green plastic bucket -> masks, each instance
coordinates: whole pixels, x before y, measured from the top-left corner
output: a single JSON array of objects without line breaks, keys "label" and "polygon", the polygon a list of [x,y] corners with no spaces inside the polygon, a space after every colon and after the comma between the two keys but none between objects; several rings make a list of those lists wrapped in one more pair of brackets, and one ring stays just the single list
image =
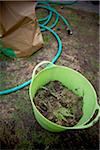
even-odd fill
[{"label": "green plastic bucket", "polygon": [[[32,79],[29,90],[30,97],[33,108],[34,114],[36,119],[42,127],[52,132],[60,132],[69,129],[82,129],[90,127],[96,122],[97,122],[100,116],[100,107],[97,102],[97,98],[96,93],[93,87],[87,79],[82,75],[78,72],[70,68],[62,66],[55,65],[48,61],[44,61],[42,62],[36,66],[33,72]],[[52,122],[43,116],[36,107],[34,103],[34,98],[37,91],[40,88],[49,82],[54,80],[58,80],[58,81],[62,82],[62,84],[74,92],[76,95],[83,96],[83,92],[84,93],[83,102],[83,115],[79,121],[76,125],[72,127],[68,127],[62,126]],[[47,66],[46,67],[36,74],[37,69],[39,68],[44,64],[52,64]],[[96,110],[98,111],[95,117],[90,122],[90,120],[93,116]],[[75,90],[76,89],[78,90]]]}]

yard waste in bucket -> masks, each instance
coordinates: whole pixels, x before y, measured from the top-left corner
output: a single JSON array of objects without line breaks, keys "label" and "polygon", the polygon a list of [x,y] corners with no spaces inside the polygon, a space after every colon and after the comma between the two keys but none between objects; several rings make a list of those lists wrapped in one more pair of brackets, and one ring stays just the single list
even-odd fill
[{"label": "yard waste in bucket", "polygon": [[[84,129],[90,127],[96,122],[97,122],[100,116],[100,107],[97,102],[97,98],[96,93],[93,87],[89,81],[82,75],[78,72],[68,67],[55,65],[48,61],[43,61],[36,66],[33,72],[32,79],[32,81],[29,89],[30,97],[34,113],[36,119],[42,127],[52,132],[59,132],[64,131],[68,129]],[[39,89],[51,81],[55,81],[53,80],[57,80],[59,81],[70,90],[72,90],[76,95],[81,96],[83,95],[83,91],[84,92],[83,101],[83,114],[81,118],[77,124],[75,126],[71,127],[67,127],[59,125],[55,123],[54,123],[43,116],[36,107],[34,102],[34,98],[37,91]],[[43,69],[41,71],[36,74],[37,69],[43,65],[46,64],[50,64]],[[95,118],[90,121],[97,109],[98,112]]]}]

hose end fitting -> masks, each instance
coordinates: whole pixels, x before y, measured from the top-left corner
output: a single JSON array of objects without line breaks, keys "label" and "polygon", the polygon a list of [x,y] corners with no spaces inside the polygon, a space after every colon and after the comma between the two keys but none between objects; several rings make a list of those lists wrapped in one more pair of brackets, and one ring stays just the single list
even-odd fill
[{"label": "hose end fitting", "polygon": [[68,29],[67,31],[69,35],[72,35],[73,34],[72,30]]}]

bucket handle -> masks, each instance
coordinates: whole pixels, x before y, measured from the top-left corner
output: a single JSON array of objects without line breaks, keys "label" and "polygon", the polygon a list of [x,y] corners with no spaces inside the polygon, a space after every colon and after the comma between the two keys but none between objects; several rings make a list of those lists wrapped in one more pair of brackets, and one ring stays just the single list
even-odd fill
[{"label": "bucket handle", "polygon": [[[35,66],[35,67],[32,74],[32,78],[34,78],[36,74],[36,72],[39,68],[40,67],[45,64],[50,64],[50,66],[53,65],[51,66],[56,66],[56,65],[49,61],[43,61],[41,62]],[[48,66],[49,68],[49,65]]]},{"label": "bucket handle", "polygon": [[99,104],[97,104],[95,112],[97,109],[98,111],[98,112],[96,116],[91,122],[84,125],[83,124],[83,129],[88,128],[92,126],[99,120],[100,114],[100,108]]}]

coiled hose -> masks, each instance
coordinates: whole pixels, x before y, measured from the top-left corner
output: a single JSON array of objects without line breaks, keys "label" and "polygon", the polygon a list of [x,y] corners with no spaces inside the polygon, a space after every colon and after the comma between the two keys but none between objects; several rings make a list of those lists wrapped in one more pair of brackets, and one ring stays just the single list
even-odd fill
[{"label": "coiled hose", "polygon": [[[37,10],[39,8],[47,9],[49,11],[49,15],[47,17],[39,19],[39,25],[41,29],[42,32],[47,30],[51,32],[53,34],[57,41],[58,45],[58,49],[57,53],[53,59],[52,58],[52,63],[55,63],[61,54],[62,50],[62,43],[59,37],[56,32],[53,31],[52,28],[55,27],[58,22],[59,18],[60,17],[63,21],[67,27],[68,34],[72,34],[71,26],[70,25],[68,21],[60,14],[47,3],[49,2],[37,2],[37,7],[36,5]],[[31,79],[15,87],[1,91],[0,90],[0,95],[9,94],[16,91],[21,89],[27,86],[31,83]],[[49,22],[51,20],[53,12],[55,15],[56,13],[56,19],[54,23],[49,27],[46,26]]]}]

